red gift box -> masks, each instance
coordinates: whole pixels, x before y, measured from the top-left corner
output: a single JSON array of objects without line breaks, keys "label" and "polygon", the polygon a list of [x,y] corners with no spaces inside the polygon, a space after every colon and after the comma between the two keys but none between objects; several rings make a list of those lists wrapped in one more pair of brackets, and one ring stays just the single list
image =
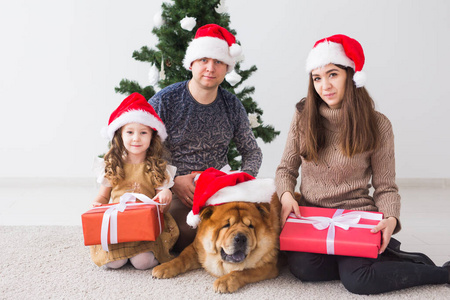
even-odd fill
[{"label": "red gift box", "polygon": [[309,207],[303,207],[299,207],[301,218],[296,218],[293,213],[288,218],[280,235],[280,250],[339,255],[362,257],[377,258],[381,242],[381,232],[373,233],[369,231],[382,220],[383,214],[379,212],[356,211],[350,210]]},{"label": "red gift box", "polygon": [[[102,244],[104,250],[108,251],[108,244],[112,244],[137,241],[155,241],[164,227],[164,220],[159,208],[160,204],[153,201],[144,195],[128,193],[121,197],[121,202],[116,204],[107,204],[92,208],[81,216],[85,245],[95,245]],[[135,202],[136,198],[146,202]]]}]

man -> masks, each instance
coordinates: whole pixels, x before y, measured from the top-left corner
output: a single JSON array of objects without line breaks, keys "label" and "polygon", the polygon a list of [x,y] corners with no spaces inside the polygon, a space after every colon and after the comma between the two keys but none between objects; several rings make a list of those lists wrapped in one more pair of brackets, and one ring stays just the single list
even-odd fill
[{"label": "man", "polygon": [[245,109],[237,97],[220,87],[227,73],[233,71],[236,61],[236,57],[240,55],[240,47],[236,42],[235,37],[224,28],[214,24],[210,24],[199,28],[196,33],[194,40],[188,46],[183,63],[185,68],[192,71],[192,79],[174,84],[165,88],[153,96],[149,101],[165,124],[168,134],[166,145],[171,155],[171,163],[178,168],[172,189],[174,196],[169,211],[175,219],[180,229],[180,236],[173,250],[180,252],[194,240],[196,231],[189,227],[186,223],[186,217],[191,209],[195,188],[193,171],[202,171],[210,167],[221,169],[228,164],[227,154],[230,141],[233,140],[242,158],[242,170],[256,177],[262,161],[262,154],[251,129]]}]

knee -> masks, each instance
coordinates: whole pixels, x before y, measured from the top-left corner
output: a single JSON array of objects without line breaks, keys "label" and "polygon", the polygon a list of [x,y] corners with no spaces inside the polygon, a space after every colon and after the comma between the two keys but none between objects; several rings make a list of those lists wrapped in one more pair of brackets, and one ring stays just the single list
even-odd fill
[{"label": "knee", "polygon": [[372,267],[372,261],[369,259],[350,257],[340,257],[339,268],[340,279],[343,285],[349,292],[360,295],[378,294],[380,290],[380,284],[377,284],[378,280],[377,279],[375,270]]},{"label": "knee", "polygon": [[348,279],[342,279],[341,277],[341,281],[344,286],[349,292],[360,295],[365,295],[374,294],[374,293],[370,291],[370,285],[364,284],[359,281],[356,279],[352,280]]},{"label": "knee", "polygon": [[141,270],[146,270],[155,267],[159,263],[152,252],[147,252],[145,253],[141,253],[129,259],[131,263],[136,269]]},{"label": "knee", "polygon": [[375,294],[379,293],[380,286],[376,284],[376,281],[370,268],[361,268],[357,270],[340,270],[340,278],[343,285],[349,292],[360,295],[366,295]]},{"label": "knee", "polygon": [[317,278],[315,268],[311,263],[310,259],[308,257],[307,253],[293,252],[288,254],[288,263],[290,272],[297,278],[303,281],[317,281]]},{"label": "knee", "polygon": [[310,273],[304,267],[297,265],[291,265],[290,263],[289,268],[290,272],[298,279],[302,281],[314,281],[312,277],[311,279],[309,275]]},{"label": "knee", "polygon": [[118,269],[125,265],[127,263],[128,259],[123,259],[121,260],[113,261],[106,264],[106,267],[113,269]]}]

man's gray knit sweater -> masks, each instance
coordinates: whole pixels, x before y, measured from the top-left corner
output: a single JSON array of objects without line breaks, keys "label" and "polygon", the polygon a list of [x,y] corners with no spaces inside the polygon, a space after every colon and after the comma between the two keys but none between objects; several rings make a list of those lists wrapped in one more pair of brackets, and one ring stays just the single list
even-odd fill
[{"label": "man's gray knit sweater", "polygon": [[201,104],[194,99],[190,93],[187,86],[188,80],[168,86],[153,96],[149,101],[164,123],[168,134],[166,145],[171,155],[171,164],[177,167],[177,175],[184,175],[194,171],[202,171],[210,167],[220,169],[228,164],[227,154],[230,141],[233,139],[242,158],[242,170],[256,177],[262,161],[262,154],[251,129],[245,109],[237,97],[220,87],[215,101],[207,105]]}]

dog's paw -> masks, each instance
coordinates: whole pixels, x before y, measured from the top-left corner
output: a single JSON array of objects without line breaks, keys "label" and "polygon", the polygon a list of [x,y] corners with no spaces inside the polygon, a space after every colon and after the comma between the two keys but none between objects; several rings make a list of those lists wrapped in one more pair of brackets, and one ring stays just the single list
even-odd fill
[{"label": "dog's paw", "polygon": [[230,273],[228,274],[223,276],[217,279],[214,283],[214,291],[220,293],[230,293],[234,292],[239,289],[242,285],[238,279]]},{"label": "dog's paw", "polygon": [[175,276],[179,274],[173,270],[175,269],[171,267],[168,263],[164,263],[153,268],[152,272],[152,276],[156,278],[162,279],[175,277]]}]

